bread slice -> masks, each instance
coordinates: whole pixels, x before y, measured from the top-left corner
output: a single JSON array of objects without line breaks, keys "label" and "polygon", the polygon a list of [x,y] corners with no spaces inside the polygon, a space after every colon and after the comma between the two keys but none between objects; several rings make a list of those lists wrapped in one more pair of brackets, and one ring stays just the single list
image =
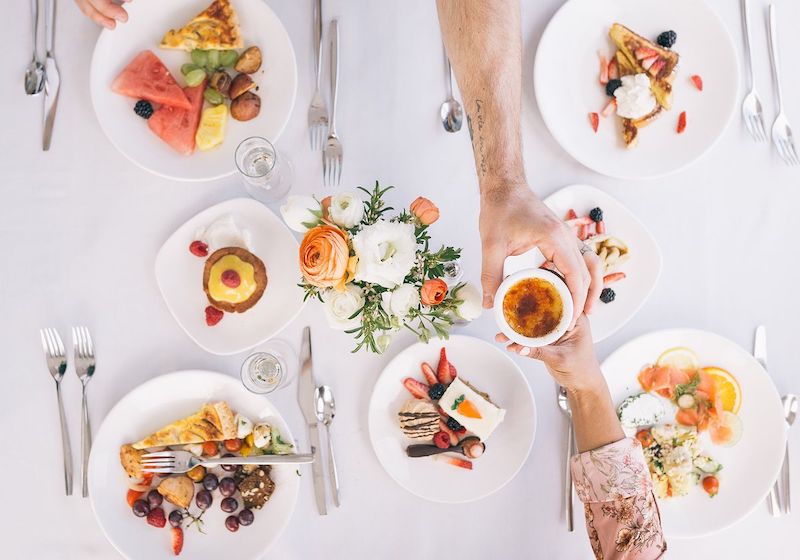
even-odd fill
[{"label": "bread slice", "polygon": [[[622,132],[623,140],[629,149],[635,147],[638,141],[638,129],[648,125],[665,109],[662,105],[657,105],[653,111],[644,117],[637,119],[632,119],[622,118]],[[638,73],[635,64],[620,49],[615,54],[620,77],[628,75],[634,75]]]},{"label": "bread slice", "polygon": [[189,51],[196,49],[206,50],[213,49],[236,49],[244,47],[239,28],[238,16],[228,0],[214,0],[205,10],[196,16],[182,28],[169,30],[164,36],[160,44],[161,48],[170,49],[179,49]]},{"label": "bread slice", "polygon": [[212,404],[206,404],[196,413],[172,423],[132,445],[134,449],[142,449],[174,445],[202,443],[208,441],[221,441],[235,438],[237,433],[234,415],[225,401]]}]

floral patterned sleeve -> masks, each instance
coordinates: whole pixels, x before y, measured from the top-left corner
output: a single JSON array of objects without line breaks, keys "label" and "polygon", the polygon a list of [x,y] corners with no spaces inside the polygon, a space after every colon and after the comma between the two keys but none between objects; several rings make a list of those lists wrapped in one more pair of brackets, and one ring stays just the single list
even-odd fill
[{"label": "floral patterned sleeve", "polygon": [[660,515],[652,489],[652,482],[640,443],[634,438],[627,438],[572,457],[571,469],[576,492],[584,505],[587,529],[596,560],[651,560],[662,558],[667,548],[662,531]]}]

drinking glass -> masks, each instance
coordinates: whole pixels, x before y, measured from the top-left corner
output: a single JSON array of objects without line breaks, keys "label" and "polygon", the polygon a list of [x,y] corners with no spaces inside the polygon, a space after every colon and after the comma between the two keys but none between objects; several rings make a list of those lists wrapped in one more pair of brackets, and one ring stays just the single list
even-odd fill
[{"label": "drinking glass", "polygon": [[292,186],[293,176],[293,169],[290,161],[282,153],[277,151],[272,143],[262,137],[251,137],[242,141],[237,148],[235,154],[236,165],[243,178],[245,187],[249,195],[258,200],[267,204],[275,202],[286,196]]},{"label": "drinking glass", "polygon": [[463,277],[463,268],[460,262],[457,258],[456,260],[447,262],[443,264],[445,281],[450,287],[458,284]]},{"label": "drinking glass", "polygon": [[272,340],[261,346],[258,350],[247,357],[242,364],[240,372],[242,382],[247,389],[256,394],[267,394],[289,385],[295,374],[296,355],[289,344],[281,340]]}]

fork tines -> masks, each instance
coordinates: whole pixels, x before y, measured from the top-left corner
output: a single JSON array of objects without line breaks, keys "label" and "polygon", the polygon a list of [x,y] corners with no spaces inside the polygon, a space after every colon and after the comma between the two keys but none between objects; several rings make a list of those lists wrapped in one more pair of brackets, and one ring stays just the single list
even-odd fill
[{"label": "fork tines", "polygon": [[779,154],[786,164],[792,166],[800,164],[791,133],[791,131],[787,124],[787,129],[785,130],[786,136],[782,136],[781,134],[775,134],[773,131],[773,141],[777,149]]},{"label": "fork tines", "polygon": [[73,344],[78,358],[83,359],[90,359],[94,358],[94,350],[91,335],[86,327],[73,327],[72,330]]},{"label": "fork tines", "polygon": [[53,328],[40,329],[40,334],[44,351],[48,358],[54,358],[65,359],[65,352],[62,340],[58,332]]},{"label": "fork tines", "polygon": [[328,118],[327,109],[324,101],[319,91],[317,90],[309,107],[308,118],[308,124],[310,137],[310,141],[312,150],[323,150],[328,131]]},{"label": "fork tines", "polygon": [[323,176],[325,186],[337,186],[340,184],[343,153],[341,142],[335,137],[329,135],[323,154]]},{"label": "fork tines", "polygon": [[748,130],[755,141],[759,142],[763,142],[767,140],[764,123],[763,114],[760,101],[754,94],[751,100],[746,99],[742,107],[743,119]]}]

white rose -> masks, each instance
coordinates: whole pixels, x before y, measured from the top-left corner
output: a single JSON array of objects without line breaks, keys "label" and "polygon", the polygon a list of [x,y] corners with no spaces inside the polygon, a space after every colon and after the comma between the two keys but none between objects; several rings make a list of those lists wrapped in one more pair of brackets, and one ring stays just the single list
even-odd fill
[{"label": "white rose", "polygon": [[391,289],[401,284],[414,265],[416,257],[416,239],[413,224],[379,221],[372,225],[366,226],[352,238],[352,242],[358,261],[354,278],[359,281],[375,283],[383,287]]},{"label": "white rose", "polygon": [[346,229],[349,229],[360,223],[364,214],[364,207],[362,199],[355,192],[343,192],[332,196],[330,205],[328,212],[330,219],[336,224]]},{"label": "white rose", "polygon": [[361,288],[352,284],[348,284],[343,291],[340,292],[333,289],[329,289],[324,292],[323,297],[325,304],[323,308],[330,327],[334,329],[343,331],[352,329],[359,326],[361,321],[359,317],[349,318],[364,306],[364,296]]},{"label": "white rose", "polygon": [[456,314],[462,319],[466,321],[471,321],[476,319],[482,314],[482,296],[480,290],[471,283],[467,283],[453,293],[453,297],[463,302],[456,308]]},{"label": "white rose", "polygon": [[390,316],[394,316],[401,320],[405,319],[411,309],[417,307],[420,302],[420,296],[416,287],[410,284],[403,284],[392,291],[382,293],[382,307]]},{"label": "white rose", "polygon": [[319,217],[313,213],[321,213],[322,210],[320,202],[310,196],[298,196],[294,195],[288,197],[286,204],[280,207],[280,211],[283,218],[288,227],[296,232],[305,233],[309,228],[304,224],[317,224],[319,221]]}]

